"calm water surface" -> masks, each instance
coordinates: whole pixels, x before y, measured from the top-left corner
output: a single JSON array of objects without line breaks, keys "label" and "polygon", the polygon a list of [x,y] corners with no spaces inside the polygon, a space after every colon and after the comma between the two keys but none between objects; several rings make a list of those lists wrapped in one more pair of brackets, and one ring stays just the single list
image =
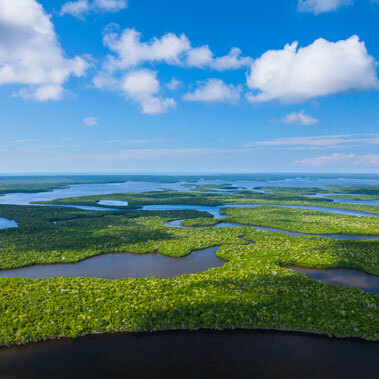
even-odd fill
[{"label": "calm water surface", "polygon": [[326,212],[326,213],[339,214],[359,216],[366,216],[379,217],[379,214],[346,209],[333,208],[329,207],[309,206],[294,205],[272,204],[239,204],[219,205],[215,206],[197,205],[183,205],[161,204],[156,205],[145,205],[140,209],[145,210],[195,210],[207,212],[211,214],[216,218],[223,218],[228,216],[220,213],[221,209],[228,208],[244,208],[248,207],[271,206],[285,207],[289,208],[310,210]]},{"label": "calm water surface", "polygon": [[14,228],[19,226],[18,225],[16,221],[7,219],[5,218],[1,218],[0,216],[0,229]]},{"label": "calm water surface", "polygon": [[128,206],[128,202],[127,201],[109,200],[102,200],[98,201],[99,206],[100,205],[111,206],[120,206],[125,207],[123,206]]},{"label": "calm water surface", "polygon": [[312,279],[321,281],[327,284],[341,285],[349,287],[353,287],[360,288],[366,291],[374,293],[379,295],[379,276],[367,274],[366,272],[350,269],[325,269],[309,268],[305,268],[294,266],[287,267],[288,268],[301,272],[307,275]]},{"label": "calm water surface", "polygon": [[220,184],[229,183],[235,186],[252,190],[256,187],[263,186],[294,187],[317,187],[324,188],[330,185],[371,185],[379,183],[377,178],[353,178],[351,177],[347,178],[310,177],[306,178],[302,177],[290,177],[286,179],[261,181],[257,180],[253,181],[247,180],[232,181],[226,180],[202,179],[195,183],[180,182],[174,183],[144,182],[135,182],[131,181],[122,183],[112,183],[82,184],[72,185],[65,189],[57,189],[50,192],[30,193],[11,193],[4,196],[0,196],[0,204],[4,204],[27,205],[31,202],[53,200],[63,198],[91,195],[99,195],[128,192],[133,193],[138,193],[150,191],[171,190],[183,192],[192,191],[193,186],[207,184]]},{"label": "calm water surface", "polygon": [[[343,195],[345,194],[333,193],[318,193],[315,195],[310,195],[310,197],[329,198],[333,200],[334,202],[348,204],[354,204],[375,205],[379,205],[379,200],[356,200],[346,199],[336,198],[332,196],[335,195]],[[347,194],[350,195],[358,195],[362,196],[363,195],[357,194]]]},{"label": "calm water surface", "polygon": [[[207,226],[210,227],[220,228],[227,227],[248,227],[246,226],[252,227],[258,230],[260,230],[278,233],[283,233],[292,237],[313,236],[317,236],[323,238],[339,239],[350,240],[359,240],[364,239],[371,240],[375,240],[379,239],[379,236],[373,235],[372,236],[368,235],[359,235],[337,234],[318,234],[304,233],[289,231],[277,228],[256,226],[246,225],[235,223],[228,223],[222,222],[212,226]],[[181,225],[181,222],[185,220],[184,219],[171,221],[164,223],[165,226],[173,227],[186,228],[188,227]]]},{"label": "calm water surface", "polygon": [[165,379],[223,378],[305,379],[372,379],[377,378],[378,367],[379,344],[355,339],[331,339],[327,337],[295,333],[239,330],[229,331],[216,331],[201,330],[194,332],[182,331],[89,336],[75,340],[66,339],[30,344],[25,346],[0,349],[0,377],[12,379],[57,378],[96,378]]},{"label": "calm water surface", "polygon": [[0,277],[25,277],[31,279],[62,276],[67,277],[94,277],[110,279],[149,277],[167,278],[184,274],[190,274],[205,271],[211,268],[224,266],[225,261],[217,257],[216,253],[219,247],[211,247],[195,251],[190,254],[183,257],[175,258],[158,254],[136,254],[126,253],[108,254],[92,257],[76,263],[37,265],[8,270],[0,270]]}]

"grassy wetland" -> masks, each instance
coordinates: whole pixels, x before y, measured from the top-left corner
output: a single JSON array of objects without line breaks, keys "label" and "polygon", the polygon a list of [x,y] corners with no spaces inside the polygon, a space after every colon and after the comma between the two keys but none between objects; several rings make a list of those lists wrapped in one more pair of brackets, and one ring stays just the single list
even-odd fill
[{"label": "grassy wetland", "polygon": [[[315,268],[346,268],[360,270],[373,275],[379,275],[379,240],[338,240],[316,237],[291,237],[284,234],[257,230],[249,225],[260,225],[308,233],[379,234],[379,218],[374,216],[359,217],[267,205],[271,203],[345,208],[379,213],[379,207],[350,204],[337,204],[327,199],[307,198],[302,191],[282,190],[275,194],[246,191],[237,191],[233,193],[175,192],[122,193],[109,195],[86,196],[52,201],[55,205],[97,205],[100,200],[128,201],[128,206],[115,210],[84,210],[67,207],[0,205],[0,217],[15,220],[19,227],[0,230],[0,272],[25,266],[77,262],[92,257],[111,253],[158,254],[178,259],[191,254],[201,254],[198,250],[218,245],[217,256],[226,262],[223,266],[200,272],[161,279],[154,277],[116,279],[55,277],[40,279],[28,279],[20,277],[0,278],[0,345],[24,344],[29,342],[66,336],[75,338],[89,334],[187,329],[273,329],[324,334],[333,337],[357,337],[373,341],[379,340],[378,317],[379,296],[356,288],[326,284],[311,279],[306,275],[285,267],[296,266]],[[256,207],[222,209],[225,218],[215,220],[211,214],[194,210],[140,210],[144,205],[155,204],[214,205],[246,204],[264,204]],[[206,226],[201,228],[178,228],[165,226],[165,221],[182,220],[186,226]],[[214,228],[210,227],[219,221],[243,224],[239,227]]]}]

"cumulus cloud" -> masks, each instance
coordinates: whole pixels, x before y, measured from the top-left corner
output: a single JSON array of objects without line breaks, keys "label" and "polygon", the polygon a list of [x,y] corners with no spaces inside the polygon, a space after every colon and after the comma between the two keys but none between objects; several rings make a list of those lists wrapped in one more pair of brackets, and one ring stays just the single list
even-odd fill
[{"label": "cumulus cloud", "polygon": [[305,126],[309,126],[317,124],[319,121],[318,119],[312,116],[308,115],[302,110],[299,112],[294,112],[287,115],[282,118],[282,122],[286,123],[287,124],[301,125]]},{"label": "cumulus cloud", "polygon": [[59,43],[49,16],[38,2],[34,0],[20,0],[16,1],[0,0],[0,85],[11,84],[27,85],[12,94],[16,96],[34,99],[38,101],[61,99],[64,90],[63,85],[71,76],[82,76],[85,72],[89,65],[82,57],[77,56],[71,59],[66,58],[63,50]]},{"label": "cumulus cloud", "polygon": [[211,78],[206,81],[202,81],[198,82],[198,88],[194,92],[190,93],[186,93],[182,98],[186,101],[193,101],[210,102],[219,103],[226,102],[235,103],[239,100],[241,91],[242,90],[240,86],[229,85],[225,84],[222,80],[213,78]]},{"label": "cumulus cloud", "polygon": [[363,91],[379,88],[379,81],[377,77],[376,67],[377,63],[373,57],[368,54],[364,42],[360,42],[358,36],[353,36],[347,39],[336,42],[330,42],[321,38],[316,40],[311,44],[303,48],[298,48],[298,43],[286,44],[283,50],[270,50],[265,53],[252,64],[250,73],[247,78],[247,86],[256,92],[247,94],[247,99],[252,102],[263,102],[278,99],[284,102],[301,102],[318,97],[353,90]]},{"label": "cumulus cloud", "polygon": [[[171,33],[167,33],[160,37],[155,37],[146,41],[142,41],[142,34],[134,29],[126,29],[120,32],[117,25],[113,24],[106,28],[103,39],[103,43],[111,52],[103,62],[101,69],[93,79],[95,87],[102,89],[115,90],[122,90],[128,98],[137,101],[141,106],[143,113],[154,114],[163,113],[176,105],[174,99],[160,97],[157,89],[153,94],[145,92],[143,96],[134,94],[130,88],[126,89],[124,84],[131,78],[139,72],[152,85],[157,81],[155,72],[139,67],[159,63],[163,63],[187,68],[191,67],[208,68],[220,71],[239,68],[250,65],[252,61],[250,57],[243,57],[240,49],[233,47],[227,55],[216,58],[208,46],[192,47],[190,41],[184,34],[178,35]],[[192,94],[186,94],[185,99],[189,101],[230,102],[234,102],[240,98],[241,88],[225,84],[220,80],[210,80],[199,84],[199,88]],[[174,78],[165,87],[170,90],[174,90],[182,83]],[[159,83],[154,88],[159,88]]]},{"label": "cumulus cloud", "polygon": [[251,65],[253,61],[250,57],[245,57],[241,56],[242,53],[240,49],[234,46],[226,56],[219,57],[215,57],[208,45],[205,45],[200,47],[190,49],[187,54],[186,63],[188,66],[193,67],[204,68],[208,67],[217,71],[232,70],[240,69],[240,68]]},{"label": "cumulus cloud", "polygon": [[70,14],[71,15],[75,17],[80,18],[82,17],[89,12],[90,8],[90,3],[86,0],[79,0],[77,1],[69,1],[63,4],[63,5],[60,11],[60,15]]},{"label": "cumulus cloud", "polygon": [[335,10],[342,6],[349,5],[353,4],[353,0],[299,0],[297,9],[301,12],[309,12],[313,13],[317,15],[318,14],[327,12]]},{"label": "cumulus cloud", "polygon": [[183,83],[175,78],[172,78],[170,82],[166,84],[167,88],[172,91],[176,90],[179,86],[180,87]]},{"label": "cumulus cloud", "polygon": [[86,15],[91,12],[117,12],[123,9],[127,8],[127,0],[94,0],[91,2],[88,0],[78,0],[76,1],[69,1],[63,4],[62,9],[61,7],[60,15],[70,14],[71,15],[78,18],[82,18]]},{"label": "cumulus cloud", "polygon": [[97,126],[98,124],[98,119],[95,117],[87,117],[83,119],[83,123],[87,126]]},{"label": "cumulus cloud", "polygon": [[145,43],[141,41],[142,34],[134,29],[126,29],[120,34],[111,28],[108,28],[103,39],[104,45],[108,47],[116,56],[112,55],[108,56],[103,66],[103,70],[110,72],[137,66],[147,62],[164,62],[171,65],[178,65],[190,67],[209,68],[220,71],[233,69],[234,70],[239,69],[245,66],[249,66],[252,62],[251,58],[241,56],[242,52],[239,48],[233,47],[227,56],[215,57],[208,45],[197,47],[192,47],[190,41],[184,34],[178,35],[172,33],[168,33],[159,38],[155,37]]},{"label": "cumulus cloud", "polygon": [[187,55],[186,62],[188,66],[202,68],[209,65],[212,62],[213,58],[213,54],[208,45],[204,45],[204,46],[193,48],[188,51]]},{"label": "cumulus cloud", "polygon": [[172,98],[164,98],[157,95],[160,88],[160,84],[156,76],[158,74],[154,71],[144,69],[128,72],[123,79],[121,88],[128,98],[140,104],[143,113],[152,115],[166,113],[169,108],[175,107],[176,103]]},{"label": "cumulus cloud", "polygon": [[125,29],[120,35],[113,31],[107,31],[104,36],[103,43],[112,51],[118,54],[116,57],[109,55],[104,65],[104,69],[108,71],[112,71],[134,67],[145,62],[165,62],[171,64],[178,64],[183,53],[189,50],[190,46],[190,42],[184,34],[178,36],[172,33],[168,33],[159,38],[154,37],[150,42],[141,42],[141,33],[133,29]]},{"label": "cumulus cloud", "polygon": [[379,166],[379,155],[373,154],[368,154],[362,155],[350,153],[351,154],[345,154],[333,153],[335,154],[321,156],[317,157],[307,158],[295,162],[296,164],[304,166],[323,166],[339,164],[343,164],[369,166]]}]

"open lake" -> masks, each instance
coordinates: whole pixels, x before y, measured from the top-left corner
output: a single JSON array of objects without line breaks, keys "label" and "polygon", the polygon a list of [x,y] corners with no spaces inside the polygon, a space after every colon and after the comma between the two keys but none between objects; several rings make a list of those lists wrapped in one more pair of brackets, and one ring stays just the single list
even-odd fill
[{"label": "open lake", "polygon": [[65,339],[32,344],[18,347],[0,348],[0,377],[12,379],[35,378],[130,378],[149,379],[158,378],[173,379],[216,378],[220,379],[241,378],[257,378],[276,379],[281,378],[304,379],[376,379],[378,372],[378,360],[379,348],[378,344],[357,339],[335,339],[311,334],[245,330],[221,331],[200,330],[191,332],[183,331],[89,336],[75,340]]},{"label": "open lake", "polygon": [[216,253],[219,247],[210,247],[198,251],[194,251],[190,254],[183,257],[175,258],[159,254],[140,254],[122,253],[101,255],[86,259],[77,263],[38,265],[29,266],[16,269],[6,270],[0,270],[0,277],[26,277],[31,279],[62,276],[69,277],[93,277],[111,279],[134,278],[152,276],[160,278],[165,278],[204,271],[214,267],[220,267],[224,265],[225,261],[217,257]]}]

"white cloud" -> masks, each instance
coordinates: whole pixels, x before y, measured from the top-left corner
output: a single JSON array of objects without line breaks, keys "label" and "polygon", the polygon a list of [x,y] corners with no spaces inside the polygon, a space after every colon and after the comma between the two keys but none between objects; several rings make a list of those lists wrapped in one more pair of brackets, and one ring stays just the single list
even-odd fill
[{"label": "white cloud", "polygon": [[226,56],[219,57],[215,57],[208,45],[197,47],[192,47],[188,38],[183,33],[179,36],[173,33],[168,33],[159,38],[155,37],[147,42],[141,42],[141,33],[133,29],[126,29],[120,34],[108,28],[103,39],[104,45],[108,47],[111,51],[117,54],[108,56],[103,66],[103,71],[113,72],[121,69],[125,69],[137,66],[147,62],[151,63],[156,62],[164,62],[171,65],[179,65],[187,67],[210,68],[220,71],[233,69],[234,70],[239,69],[252,63],[252,59],[248,57],[242,57],[240,48],[233,47]]},{"label": "white cloud", "polygon": [[298,11],[303,12],[309,12],[313,13],[317,15],[318,14],[335,10],[342,6],[349,5],[353,4],[353,0],[298,0]]},{"label": "white cloud", "polygon": [[133,71],[127,74],[124,79],[123,84],[123,90],[128,94],[132,96],[149,96],[153,95],[158,92],[159,88],[159,83],[156,77],[156,72],[148,70],[141,70],[137,71]]},{"label": "white cloud", "polygon": [[300,112],[294,112],[287,115],[282,118],[282,122],[289,124],[300,125],[309,126],[317,124],[319,121],[318,119],[306,114],[302,109]]},{"label": "white cloud", "polygon": [[154,37],[152,40],[146,43],[140,41],[142,34],[133,29],[125,29],[120,35],[112,31],[105,34],[103,39],[104,45],[117,54],[117,57],[112,56],[108,56],[103,68],[108,71],[112,71],[134,67],[145,62],[165,62],[171,64],[178,64],[183,53],[189,50],[190,46],[190,42],[184,34],[180,35],[179,37],[172,33],[168,33],[159,38]]},{"label": "white cloud", "polygon": [[250,57],[241,57],[242,52],[238,47],[233,47],[228,54],[228,55],[220,57],[215,57],[208,45],[205,45],[200,47],[190,49],[187,54],[186,63],[188,66],[193,67],[204,68],[208,67],[215,70],[219,71],[230,70],[230,69],[234,70],[242,68],[242,67],[251,65],[253,61]]},{"label": "white cloud", "polygon": [[160,84],[156,76],[157,72],[145,69],[133,71],[126,74],[122,81],[121,89],[126,94],[128,98],[140,104],[142,109],[142,113],[152,115],[166,113],[168,109],[176,106],[175,101],[171,98],[164,98],[157,96],[160,88]]},{"label": "white cloud", "polygon": [[143,99],[140,102],[142,109],[142,113],[146,114],[153,115],[163,114],[168,112],[169,108],[174,108],[176,107],[176,103],[174,99],[170,98],[154,97],[147,97]]},{"label": "white cloud", "polygon": [[240,86],[229,85],[225,84],[222,80],[218,79],[211,78],[206,81],[202,82],[198,82],[198,88],[192,93],[186,93],[183,97],[184,100],[189,101],[216,102],[220,103],[223,102],[228,102],[235,103],[239,100],[241,91],[242,90]]},{"label": "white cloud", "polygon": [[360,42],[358,36],[352,36],[346,40],[342,40],[334,43],[321,38],[316,40],[310,45],[298,49],[298,43],[286,44],[283,50],[272,50],[265,53],[252,64],[250,73],[247,78],[249,88],[258,92],[247,94],[247,99],[252,102],[261,102],[276,99],[286,102],[301,102],[321,96],[354,90],[364,91],[379,88],[379,81],[377,77],[376,67],[377,63],[373,57],[368,54],[364,42]]},{"label": "white cloud", "polygon": [[373,133],[375,134],[356,134],[334,135],[303,137],[291,137],[277,138],[269,140],[251,142],[244,145],[248,147],[295,147],[316,149],[325,148],[332,148],[346,146],[346,144],[360,144],[364,143],[371,144],[379,144],[379,134]]},{"label": "white cloud", "polygon": [[204,46],[193,48],[188,51],[187,55],[186,62],[188,66],[202,68],[206,66],[209,66],[210,64],[213,60],[213,54],[208,45],[204,45]]},{"label": "white cloud", "polygon": [[170,82],[166,84],[167,88],[172,91],[176,90],[179,86],[180,87],[183,83],[175,78],[172,78]]},{"label": "white cloud", "polygon": [[83,123],[87,126],[97,126],[98,124],[98,119],[95,117],[87,117],[83,119]]},{"label": "white cloud", "polygon": [[127,1],[125,0],[94,0],[93,2],[93,6],[100,10],[102,10],[110,12],[116,12],[123,9],[127,8]]},{"label": "white cloud", "polygon": [[[116,91],[121,90],[125,92],[128,98],[138,102],[142,106],[142,113],[153,114],[163,113],[176,105],[175,99],[158,97],[159,83],[156,78],[156,73],[147,69],[140,69],[142,65],[158,63],[180,66],[186,68],[190,67],[209,68],[217,70],[237,69],[251,64],[251,58],[241,56],[241,50],[237,48],[232,48],[227,56],[215,57],[208,46],[193,48],[189,40],[184,34],[178,35],[171,33],[165,34],[159,38],[155,37],[145,42],[141,41],[142,35],[134,29],[128,29],[118,32],[118,25],[112,24],[106,28],[103,40],[104,45],[110,49],[113,54],[109,54],[103,63],[101,69],[93,79],[94,85],[98,88]],[[220,80],[199,83],[200,87],[192,94],[185,95],[186,100],[193,101],[228,102],[235,102],[240,98],[241,87],[228,86]],[[134,93],[137,84],[133,79],[137,72],[141,73],[143,81],[140,85],[146,89],[151,85],[158,90],[153,92],[145,91],[141,94]],[[173,78],[166,86],[169,90],[174,90],[182,83]],[[133,80],[133,85],[129,88],[129,80]]]},{"label": "white cloud", "polygon": [[339,164],[338,165],[342,164],[370,166],[379,166],[379,155],[373,154],[360,155],[351,153],[349,154],[344,154],[334,153],[334,154],[323,156],[308,158],[294,162],[299,165],[308,166],[325,166],[335,164],[333,165]]},{"label": "white cloud", "polygon": [[217,57],[211,62],[210,67],[215,69],[221,71],[232,69],[234,70],[239,69],[246,66],[250,66],[254,60],[249,57],[242,57],[241,55],[242,53],[240,49],[234,46],[227,55],[222,57]]},{"label": "white cloud", "polygon": [[81,18],[82,17],[90,11],[90,3],[86,0],[80,0],[76,1],[69,1],[63,4],[63,5],[60,11],[60,15],[70,14],[71,15],[75,17]]},{"label": "white cloud", "polygon": [[379,166],[379,155],[377,154],[367,154],[365,155],[360,155],[356,157],[355,164],[360,165],[366,165]]},{"label": "white cloud", "polygon": [[91,2],[87,0],[78,0],[76,1],[69,1],[63,4],[62,9],[61,7],[60,15],[70,14],[71,15],[78,18],[82,18],[90,12],[117,12],[123,9],[127,8],[127,0],[94,0]]},{"label": "white cloud", "polygon": [[82,57],[77,56],[72,59],[66,58],[64,52],[59,43],[49,16],[38,2],[34,0],[20,0],[16,1],[0,0],[0,85],[11,84],[19,84],[28,86],[12,93],[13,95],[34,99],[38,101],[61,99],[64,90],[63,85],[71,76],[82,76],[89,65]]}]

